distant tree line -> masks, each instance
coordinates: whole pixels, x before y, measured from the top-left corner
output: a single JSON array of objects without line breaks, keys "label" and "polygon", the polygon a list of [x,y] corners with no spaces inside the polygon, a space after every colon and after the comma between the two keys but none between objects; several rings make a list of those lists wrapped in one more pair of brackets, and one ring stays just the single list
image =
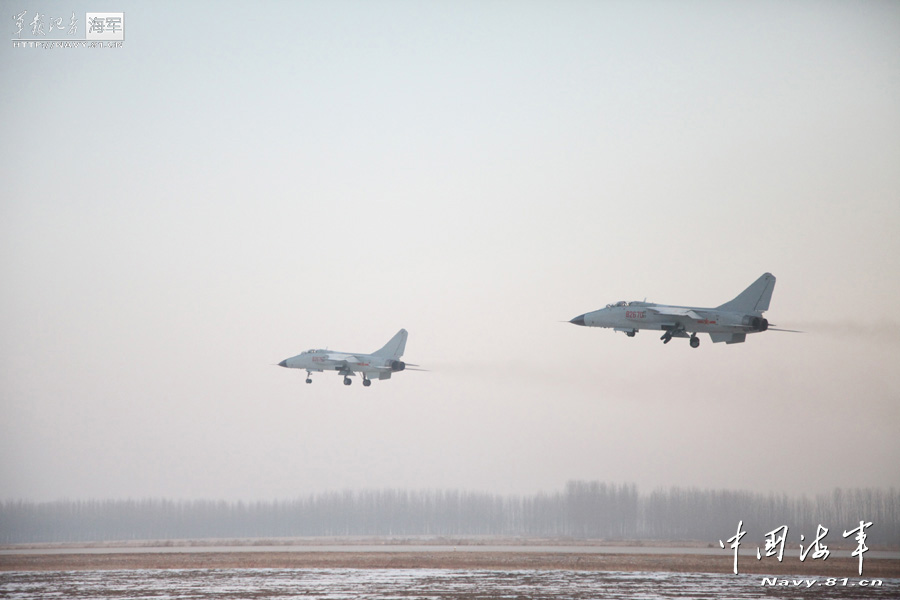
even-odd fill
[{"label": "distant tree line", "polygon": [[839,489],[810,498],[781,495],[674,487],[640,495],[635,485],[572,481],[560,492],[518,496],[459,491],[372,490],[319,493],[287,501],[250,502],[146,500],[92,500],[43,502],[11,501],[0,503],[0,543],[17,543],[330,536],[496,536],[620,540],[697,540],[715,544],[735,534],[739,520],[757,545],[769,531],[788,525],[791,545],[803,534],[811,542],[820,524],[830,529],[825,544],[855,545],[852,536],[844,539],[842,533],[858,527],[861,520],[874,523],[866,531],[868,544],[900,545],[900,493],[893,489]]}]

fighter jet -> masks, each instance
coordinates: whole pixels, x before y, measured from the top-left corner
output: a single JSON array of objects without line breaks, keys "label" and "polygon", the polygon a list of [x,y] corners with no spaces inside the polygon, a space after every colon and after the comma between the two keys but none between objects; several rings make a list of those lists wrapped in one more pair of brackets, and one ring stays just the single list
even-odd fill
[{"label": "fighter jet", "polygon": [[[344,376],[343,385],[351,385],[352,381],[350,377],[356,373],[361,375],[364,387],[370,386],[373,378],[383,380],[391,378],[392,374],[419,365],[410,365],[399,360],[405,350],[408,332],[402,328],[384,347],[370,354],[340,352],[324,349],[312,349],[278,363],[280,367],[305,369],[307,373],[306,384],[312,383],[311,372],[335,371]],[[409,370],[421,370],[412,368]]]},{"label": "fighter jet", "polygon": [[651,303],[644,301],[621,301],[598,310],[580,315],[570,320],[574,325],[611,328],[632,337],[641,329],[664,330],[661,340],[667,344],[673,337],[689,338],[691,348],[697,348],[701,342],[696,333],[708,333],[714,343],[723,342],[731,344],[744,342],[747,334],[769,330],[790,331],[795,330],[776,329],[762,315],[769,307],[776,279],[771,273],[765,273],[735,298],[715,308],[684,307]]}]

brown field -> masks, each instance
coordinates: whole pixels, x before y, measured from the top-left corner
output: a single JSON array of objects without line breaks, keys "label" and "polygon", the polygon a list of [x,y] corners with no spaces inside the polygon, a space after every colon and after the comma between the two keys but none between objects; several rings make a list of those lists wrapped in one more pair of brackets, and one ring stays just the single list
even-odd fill
[{"label": "brown field", "polygon": [[[0,555],[0,571],[30,571],[148,569],[313,568],[495,569],[499,570],[550,569],[600,571],[637,571],[715,573],[731,573],[733,565],[731,555],[651,554],[568,553],[500,551],[371,552],[359,551],[278,551],[248,552],[238,550],[225,552],[117,553],[13,554]],[[795,557],[779,562],[773,558],[758,561],[753,557],[740,557],[739,573],[779,575],[812,575],[841,578],[858,576],[858,561],[854,558],[832,556],[827,561],[815,560],[800,561]],[[864,563],[864,576],[871,578],[900,577],[900,560],[868,559]]]}]

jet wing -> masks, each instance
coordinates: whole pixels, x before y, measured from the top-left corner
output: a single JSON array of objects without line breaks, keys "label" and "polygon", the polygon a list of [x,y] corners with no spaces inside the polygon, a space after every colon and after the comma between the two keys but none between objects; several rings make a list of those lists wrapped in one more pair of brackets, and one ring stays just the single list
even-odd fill
[{"label": "jet wing", "polygon": [[362,362],[366,362],[365,358],[355,355],[343,353],[329,353],[324,358],[337,364],[354,364]]},{"label": "jet wing", "polygon": [[370,366],[372,358],[366,355],[342,354],[329,354],[328,359],[333,363],[335,367],[341,367],[344,369],[350,369],[360,367],[366,367]]},{"label": "jet wing", "polygon": [[648,307],[647,310],[656,314],[671,316],[680,316],[687,317],[698,320],[703,319],[703,317],[692,309],[688,308],[666,307],[656,306],[658,307]]},{"label": "jet wing", "polygon": [[360,364],[366,366],[370,365],[372,358],[366,355],[352,355],[348,357],[348,361],[352,364]]}]

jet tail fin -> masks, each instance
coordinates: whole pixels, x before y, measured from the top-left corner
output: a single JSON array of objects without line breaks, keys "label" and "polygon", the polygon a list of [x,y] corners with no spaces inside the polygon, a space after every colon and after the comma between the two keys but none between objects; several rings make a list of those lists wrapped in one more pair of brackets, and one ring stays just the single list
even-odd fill
[{"label": "jet tail fin", "polygon": [[752,313],[757,312],[763,312],[768,310],[774,287],[776,280],[775,276],[770,273],[765,273],[731,301],[730,301],[716,308],[723,311]]},{"label": "jet tail fin", "polygon": [[397,359],[401,357],[405,351],[405,347],[408,335],[408,333],[404,328],[397,332],[386,345],[380,349],[371,354],[378,357]]}]

